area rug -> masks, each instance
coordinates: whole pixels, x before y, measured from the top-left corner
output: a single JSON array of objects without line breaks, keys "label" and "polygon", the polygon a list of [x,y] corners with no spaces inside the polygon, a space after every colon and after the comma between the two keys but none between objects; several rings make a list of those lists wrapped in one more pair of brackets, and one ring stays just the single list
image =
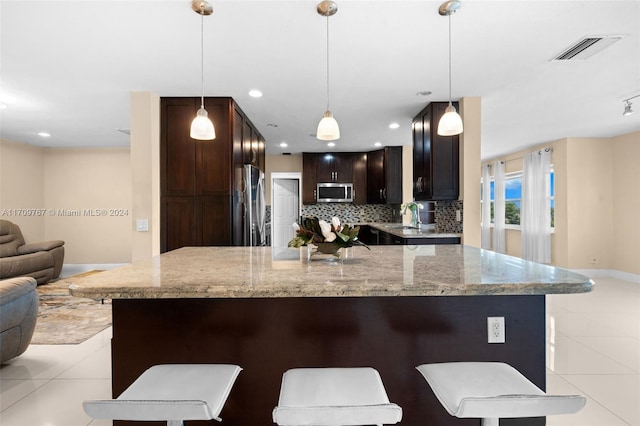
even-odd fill
[{"label": "area rug", "polygon": [[[39,285],[37,289],[39,296],[39,310],[35,330],[30,344],[76,344],[81,343],[110,326],[112,322],[111,307],[110,299],[103,302],[91,299],[74,297],[70,295],[68,289],[70,276],[50,283]],[[75,277],[84,276],[101,272],[102,271],[90,271],[73,276]]]}]

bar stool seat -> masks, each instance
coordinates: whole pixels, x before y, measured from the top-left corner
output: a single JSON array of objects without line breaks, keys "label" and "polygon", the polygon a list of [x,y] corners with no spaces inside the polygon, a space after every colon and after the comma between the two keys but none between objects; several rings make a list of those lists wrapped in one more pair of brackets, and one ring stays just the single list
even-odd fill
[{"label": "bar stool seat", "polygon": [[402,419],[402,409],[397,405],[390,402],[379,374],[375,369],[368,367],[359,367],[355,368],[301,368],[288,370],[283,375],[278,405],[273,411],[273,421],[280,426],[307,425],[320,425],[324,426],[347,425],[396,424]]},{"label": "bar stool seat", "polygon": [[219,415],[228,397],[235,380],[242,369],[238,366],[226,364],[168,364],[152,366],[141,375],[116,399],[106,400],[92,400],[83,402],[83,407],[86,413],[93,418],[117,420],[148,421],[166,421],[169,426],[180,426],[184,420],[221,420]]},{"label": "bar stool seat", "polygon": [[513,367],[505,363],[489,362],[452,362],[452,363],[422,364],[416,368],[424,377],[440,402],[449,414],[461,418],[482,418],[482,426],[497,426],[500,418],[534,417],[561,414],[570,414],[579,411],[586,403],[585,397],[578,395],[547,395]]}]

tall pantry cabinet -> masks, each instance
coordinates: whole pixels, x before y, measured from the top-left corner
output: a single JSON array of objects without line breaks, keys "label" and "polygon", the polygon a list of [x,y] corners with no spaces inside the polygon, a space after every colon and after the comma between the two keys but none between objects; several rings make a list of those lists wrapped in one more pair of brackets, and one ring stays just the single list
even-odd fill
[{"label": "tall pantry cabinet", "polygon": [[194,140],[189,135],[191,122],[200,106],[200,98],[161,98],[160,167],[160,185],[161,253],[185,246],[223,246],[242,245],[244,212],[243,197],[243,164],[252,164],[264,171],[265,151],[265,142],[263,138],[232,98],[205,98],[205,108],[215,127],[216,139],[208,141]]}]

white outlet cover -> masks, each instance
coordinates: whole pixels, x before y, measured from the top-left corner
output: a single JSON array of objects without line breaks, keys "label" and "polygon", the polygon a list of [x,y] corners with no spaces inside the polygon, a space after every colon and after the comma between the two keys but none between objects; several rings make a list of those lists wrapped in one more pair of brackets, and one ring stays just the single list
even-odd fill
[{"label": "white outlet cover", "polygon": [[504,317],[487,317],[487,323],[488,343],[506,343],[505,332],[505,321]]}]

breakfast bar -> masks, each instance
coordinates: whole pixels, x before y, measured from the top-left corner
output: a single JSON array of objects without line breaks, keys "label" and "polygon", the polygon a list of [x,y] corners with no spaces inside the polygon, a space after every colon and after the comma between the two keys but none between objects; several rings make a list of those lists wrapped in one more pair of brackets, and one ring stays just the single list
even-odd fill
[{"label": "breakfast bar", "polygon": [[[126,266],[77,279],[69,285],[72,296],[113,300],[112,379],[113,397],[117,396],[149,366],[166,363],[233,363],[244,368],[221,414],[224,425],[272,425],[271,412],[276,404],[283,372],[289,368],[371,366],[379,371],[390,399],[403,408],[403,425],[462,425],[475,423],[447,415],[414,367],[426,363],[452,361],[502,361],[512,365],[544,391],[545,387],[545,294],[589,293],[594,285],[589,278],[569,271],[463,245],[351,247],[340,261],[308,260],[305,246],[300,249],[260,247],[186,247]],[[505,317],[506,343],[488,344],[487,317]],[[501,424],[544,425],[544,418],[510,420]]]}]

